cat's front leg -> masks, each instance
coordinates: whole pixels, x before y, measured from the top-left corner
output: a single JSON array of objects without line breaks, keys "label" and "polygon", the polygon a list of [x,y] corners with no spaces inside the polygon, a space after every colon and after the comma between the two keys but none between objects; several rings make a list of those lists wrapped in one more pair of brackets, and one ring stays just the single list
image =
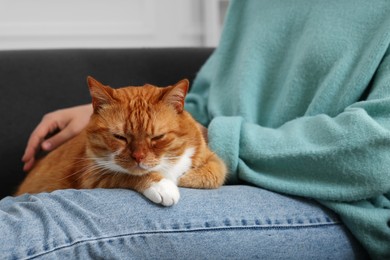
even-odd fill
[{"label": "cat's front leg", "polygon": [[178,185],[181,187],[193,188],[208,189],[212,189],[220,187],[225,181],[227,169],[224,163],[215,153],[209,152],[202,164],[193,167],[182,176],[178,179]]},{"label": "cat's front leg", "polygon": [[178,188],[176,184],[172,181],[166,178],[162,178],[160,181],[151,183],[151,185],[142,192],[142,194],[153,202],[157,204],[160,204],[164,206],[171,206],[175,204],[179,201],[180,197],[179,189]]},{"label": "cat's front leg", "polygon": [[180,193],[178,188],[174,181],[164,177],[163,175],[158,172],[153,172],[142,176],[143,181],[142,181],[137,185],[136,189],[141,193],[147,198],[156,204],[160,204],[164,206],[171,206],[175,204],[179,201],[180,197]]},{"label": "cat's front leg", "polygon": [[147,198],[156,204],[160,204],[164,206],[171,206],[175,204],[179,201],[180,197],[179,190],[177,186],[173,181],[166,178],[158,172],[152,172],[147,174],[138,176],[134,175],[125,175],[127,174],[114,175],[108,174],[97,180],[95,175],[84,176],[83,183],[87,183],[91,182],[92,184],[88,186],[83,186],[79,188],[125,188],[134,190],[142,194]]}]

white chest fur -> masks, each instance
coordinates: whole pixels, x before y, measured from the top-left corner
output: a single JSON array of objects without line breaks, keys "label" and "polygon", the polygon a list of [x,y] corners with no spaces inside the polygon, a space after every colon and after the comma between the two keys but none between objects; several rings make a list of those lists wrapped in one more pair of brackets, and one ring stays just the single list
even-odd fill
[{"label": "white chest fur", "polygon": [[177,161],[173,162],[171,160],[167,159],[162,159],[160,164],[153,169],[154,170],[158,171],[164,175],[164,177],[172,181],[176,184],[180,176],[181,176],[191,168],[192,164],[192,158],[191,158],[195,152],[195,148],[191,147],[187,148]]}]

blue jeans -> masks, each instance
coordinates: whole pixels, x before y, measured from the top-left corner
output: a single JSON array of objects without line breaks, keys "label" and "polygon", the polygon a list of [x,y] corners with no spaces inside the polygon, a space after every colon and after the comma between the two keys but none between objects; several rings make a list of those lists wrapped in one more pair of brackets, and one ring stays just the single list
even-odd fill
[{"label": "blue jeans", "polygon": [[128,190],[61,190],[50,194],[26,195],[15,198],[7,197],[0,201],[0,259],[75,259],[249,259],[354,259],[365,258],[365,252],[346,229],[336,216],[313,201],[280,195],[263,189],[247,186],[225,186],[216,190],[181,189],[181,199],[178,204],[171,207],[164,207],[153,204],[139,194]]}]

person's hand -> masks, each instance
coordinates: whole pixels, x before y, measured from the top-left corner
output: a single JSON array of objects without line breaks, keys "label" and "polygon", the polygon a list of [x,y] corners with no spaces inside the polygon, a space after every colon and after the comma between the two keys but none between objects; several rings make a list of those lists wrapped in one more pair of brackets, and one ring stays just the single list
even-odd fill
[{"label": "person's hand", "polygon": [[[45,115],[30,136],[22,160],[24,163],[23,171],[29,171],[32,167],[34,165],[36,153],[41,149],[45,151],[51,151],[76,135],[81,132],[84,127],[88,124],[91,115],[93,111],[92,105],[88,104],[55,111]],[[44,138],[48,136],[47,135],[56,131],[59,130],[59,132],[47,139]]]}]

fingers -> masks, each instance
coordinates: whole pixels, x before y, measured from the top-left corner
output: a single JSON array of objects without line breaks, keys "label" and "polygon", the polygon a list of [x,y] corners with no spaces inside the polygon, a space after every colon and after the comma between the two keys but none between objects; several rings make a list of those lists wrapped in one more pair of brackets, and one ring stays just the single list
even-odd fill
[{"label": "fingers", "polygon": [[[35,161],[34,157],[39,150],[50,151],[56,148],[76,135],[86,126],[93,111],[93,108],[91,104],[79,106],[58,110],[47,114],[44,116],[29,138],[22,160],[25,163],[24,168],[26,172],[31,169]],[[46,140],[45,139],[48,135],[56,130],[61,130],[56,134]]]},{"label": "fingers", "polygon": [[74,136],[74,134],[72,130],[68,128],[64,129],[55,135],[43,141],[46,135],[51,132],[44,124],[43,126],[39,125],[36,131],[33,132],[29,140],[24,154],[21,160],[25,163],[23,169],[25,171],[29,171],[35,163],[35,155],[41,147],[44,151],[50,151],[56,148]]},{"label": "fingers", "polygon": [[30,136],[26,147],[25,152],[21,160],[25,162],[30,160],[39,149],[39,147],[41,143],[48,134],[50,133],[51,129],[55,129],[56,128],[56,124],[55,123],[51,123],[51,124],[44,120],[41,121],[41,122],[35,129]]},{"label": "fingers", "polygon": [[75,131],[73,131],[71,127],[67,127],[55,135],[49,138],[42,143],[42,149],[46,151],[50,151],[56,148],[70,139],[75,136]]},{"label": "fingers", "polygon": [[23,167],[23,171],[27,172],[31,169],[35,162],[35,161],[34,157],[30,157],[32,158],[26,161],[25,162],[24,166]]},{"label": "fingers", "polygon": [[25,164],[23,168],[26,171],[30,170],[35,161],[34,157],[37,152],[41,147],[41,143],[42,143],[42,149],[48,151],[55,149],[49,144],[51,143],[42,142],[48,134],[54,131],[58,126],[57,122],[49,117],[45,116],[32,133],[29,138],[22,160]]}]

